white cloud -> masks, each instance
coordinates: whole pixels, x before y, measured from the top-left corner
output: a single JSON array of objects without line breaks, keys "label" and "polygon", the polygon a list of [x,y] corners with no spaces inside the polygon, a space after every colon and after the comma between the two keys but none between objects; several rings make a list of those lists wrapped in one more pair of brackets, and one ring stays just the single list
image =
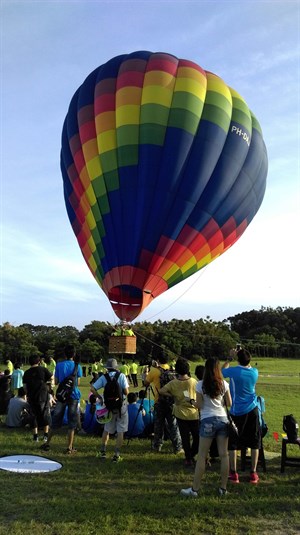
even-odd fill
[{"label": "white cloud", "polygon": [[42,295],[51,295],[52,299],[89,300],[93,278],[88,269],[79,251],[66,244],[64,248],[60,242],[56,247],[54,243],[39,243],[36,238],[27,235],[23,229],[4,227],[2,231],[3,238],[2,251],[4,260],[3,264],[2,281],[4,294],[8,299],[10,291],[17,296],[20,286],[23,290],[26,288]]}]

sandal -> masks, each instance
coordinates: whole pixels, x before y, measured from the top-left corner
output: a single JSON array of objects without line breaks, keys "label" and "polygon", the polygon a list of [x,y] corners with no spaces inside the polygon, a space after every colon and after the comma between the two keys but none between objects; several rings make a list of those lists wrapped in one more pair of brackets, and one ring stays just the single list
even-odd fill
[{"label": "sandal", "polygon": [[71,455],[77,452],[78,451],[74,448],[67,448],[65,451],[66,454]]}]

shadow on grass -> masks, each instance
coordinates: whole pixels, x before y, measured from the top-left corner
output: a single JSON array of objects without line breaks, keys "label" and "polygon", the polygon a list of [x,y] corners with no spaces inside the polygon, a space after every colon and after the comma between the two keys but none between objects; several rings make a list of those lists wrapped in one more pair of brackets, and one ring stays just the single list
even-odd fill
[{"label": "shadow on grass", "polygon": [[[0,499],[2,506],[0,512],[1,525],[12,535],[32,533],[38,535],[92,534],[101,532],[110,535],[117,533],[124,535],[135,533],[140,535],[169,534],[238,534],[277,533],[295,534],[300,532],[299,496],[298,492],[300,471],[288,467],[285,474],[280,474],[280,458],[276,457],[267,461],[267,472],[260,474],[261,480],[257,486],[249,484],[249,472],[240,473],[241,484],[229,486],[229,493],[224,500],[217,496],[220,466],[218,461],[207,470],[199,497],[195,500],[181,498],[179,494],[181,488],[191,486],[193,472],[183,467],[183,456],[175,456],[167,444],[164,454],[151,453],[149,441],[135,439],[123,447],[123,462],[115,464],[108,457],[113,454],[114,440],[110,440],[107,461],[102,461],[94,456],[100,445],[100,437],[76,436],[77,455],[67,456],[62,453],[65,445],[65,432],[54,437],[50,452],[43,455],[64,464],[61,471],[45,474],[17,474],[0,471]],[[40,450],[33,446],[29,432],[0,430],[0,444],[2,454],[30,453],[41,454]]]}]

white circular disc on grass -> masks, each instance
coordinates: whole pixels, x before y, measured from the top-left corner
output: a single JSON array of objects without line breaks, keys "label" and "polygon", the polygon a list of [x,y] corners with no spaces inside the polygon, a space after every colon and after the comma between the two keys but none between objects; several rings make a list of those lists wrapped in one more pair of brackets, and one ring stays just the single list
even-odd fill
[{"label": "white circular disc on grass", "polygon": [[47,458],[41,456],[33,455],[27,455],[19,454],[21,455],[16,455],[0,457],[0,469],[3,470],[18,473],[43,473],[52,472],[58,470],[62,468],[62,464]]}]

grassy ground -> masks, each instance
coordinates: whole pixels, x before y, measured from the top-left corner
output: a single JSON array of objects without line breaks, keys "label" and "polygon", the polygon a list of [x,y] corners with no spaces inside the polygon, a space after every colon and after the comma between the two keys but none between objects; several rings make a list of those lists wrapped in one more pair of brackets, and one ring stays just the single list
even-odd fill
[{"label": "grassy ground", "polygon": [[[274,439],[273,432],[282,432],[282,415],[293,412],[299,422],[300,393],[298,384],[290,384],[290,378],[286,375],[286,384],[280,385],[260,379],[258,390],[265,397],[267,409],[266,418],[270,430],[264,442],[267,460],[267,473],[260,472],[261,482],[256,486],[248,484],[249,472],[240,473],[241,484],[229,486],[230,493],[221,500],[217,494],[219,479],[219,460],[207,471],[200,496],[195,500],[184,499],[179,494],[180,489],[191,485],[193,472],[183,467],[183,455],[175,456],[167,442],[161,454],[151,452],[149,440],[132,440],[123,447],[123,462],[114,465],[109,457],[113,454],[114,438],[110,442],[108,459],[104,462],[94,457],[100,445],[100,437],[76,436],[77,454],[70,457],[63,453],[66,441],[66,430],[54,437],[50,452],[46,456],[63,463],[63,468],[57,472],[46,474],[16,474],[0,471],[0,534],[23,535],[91,535],[101,533],[108,535],[157,535],[187,535],[232,535],[281,534],[294,535],[300,533],[300,501],[299,494],[300,472],[298,468],[287,467],[284,474],[280,474],[280,443]],[[39,449],[32,443],[30,432],[22,430],[10,430],[0,426],[0,449],[2,456],[22,453],[39,455]],[[281,370],[279,360],[273,364],[268,358],[269,372],[297,373],[299,361],[290,362],[288,370]],[[84,399],[88,392],[88,379],[84,378],[82,387]],[[300,448],[295,446],[295,454],[300,455]],[[259,370],[264,363],[258,362]]]}]

